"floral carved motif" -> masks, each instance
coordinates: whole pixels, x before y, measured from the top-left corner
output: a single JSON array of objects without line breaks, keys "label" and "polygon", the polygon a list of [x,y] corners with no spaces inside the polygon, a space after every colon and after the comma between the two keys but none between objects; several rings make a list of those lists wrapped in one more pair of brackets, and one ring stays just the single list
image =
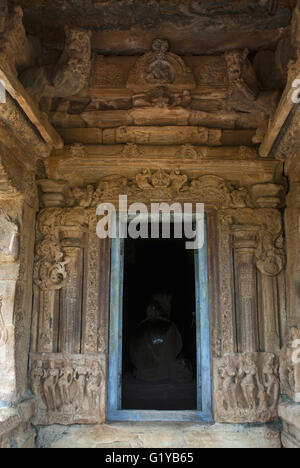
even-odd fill
[{"label": "floral carved motif", "polygon": [[36,254],[34,268],[34,282],[42,291],[58,290],[62,288],[67,278],[67,273],[66,266],[70,260],[64,256],[65,255],[60,245],[59,240],[58,232],[55,226],[56,217],[59,213],[59,211],[53,210],[46,213],[41,213],[38,224],[38,231],[39,239],[36,246]]}]

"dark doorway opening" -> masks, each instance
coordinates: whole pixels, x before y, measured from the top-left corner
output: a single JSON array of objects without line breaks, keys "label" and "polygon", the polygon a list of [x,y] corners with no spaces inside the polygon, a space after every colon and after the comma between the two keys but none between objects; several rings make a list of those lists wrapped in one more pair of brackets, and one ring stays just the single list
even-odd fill
[{"label": "dark doorway opening", "polygon": [[123,311],[122,387],[122,409],[141,410],[197,410],[196,360],[196,326],[195,273],[194,250],[186,250],[185,239],[129,239],[125,241],[125,257]]}]

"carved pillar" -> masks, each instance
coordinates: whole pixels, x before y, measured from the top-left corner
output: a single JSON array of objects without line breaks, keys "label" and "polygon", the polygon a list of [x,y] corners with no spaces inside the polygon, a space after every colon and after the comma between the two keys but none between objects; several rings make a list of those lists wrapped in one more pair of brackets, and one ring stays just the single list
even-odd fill
[{"label": "carved pillar", "polygon": [[236,287],[236,311],[237,333],[237,344],[238,352],[254,352],[258,351],[258,321],[257,298],[257,274],[255,262],[255,254],[257,246],[257,226],[247,225],[240,226],[234,225],[232,229],[234,240],[235,281]]},{"label": "carved pillar", "polygon": [[220,277],[220,292],[219,296],[221,316],[221,328],[222,332],[219,356],[224,355],[227,353],[231,353],[236,351],[236,344],[234,312],[235,305],[234,292],[232,287],[234,280],[231,243],[231,234],[230,229],[231,217],[223,213],[218,213],[219,254],[219,267],[218,269]]},{"label": "carved pillar", "polygon": [[68,353],[79,354],[81,350],[82,316],[83,277],[84,247],[84,232],[77,227],[76,229],[60,229],[60,234],[62,238],[61,243],[62,248],[65,255],[68,260],[66,267],[67,273],[67,277],[63,287],[60,292],[60,310],[59,343],[59,352]]},{"label": "carved pillar", "polygon": [[288,321],[291,323],[300,318],[300,177],[299,162],[297,165],[297,158],[295,161],[289,165],[288,172],[290,179],[290,191],[287,197],[287,208],[285,212],[285,225],[286,237],[287,259],[287,278],[288,300]]}]

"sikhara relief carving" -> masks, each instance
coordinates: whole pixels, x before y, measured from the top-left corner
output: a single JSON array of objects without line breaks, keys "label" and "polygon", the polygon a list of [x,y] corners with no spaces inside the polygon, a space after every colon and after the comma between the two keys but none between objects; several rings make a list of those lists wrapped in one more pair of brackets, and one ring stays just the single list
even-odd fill
[{"label": "sikhara relief carving", "polygon": [[293,326],[288,327],[286,344],[281,351],[280,364],[280,369],[281,387],[282,393],[290,398],[295,402],[300,403],[300,324],[298,323]]},{"label": "sikhara relief carving", "polygon": [[87,83],[89,78],[91,67],[91,32],[65,27],[66,39],[65,48],[58,62],[55,66],[46,66],[30,69],[23,73],[20,78],[23,84],[32,94],[38,98],[45,97],[65,97],[78,94],[84,87]]},{"label": "sikhara relief carving", "polygon": [[31,389],[33,394],[38,398],[39,406],[39,412],[36,418],[37,422],[42,425],[51,424],[72,424],[88,423],[93,424],[101,422],[105,392],[105,360],[103,356],[99,355],[82,355],[43,354],[39,355],[32,355],[31,360],[30,373]]},{"label": "sikhara relief carving", "polygon": [[278,365],[274,354],[264,353],[244,353],[242,354],[228,354],[223,358],[214,360],[215,396],[215,410],[216,420],[221,422],[242,423],[260,422],[264,423],[276,418],[276,410],[279,398],[280,388],[278,374]]}]

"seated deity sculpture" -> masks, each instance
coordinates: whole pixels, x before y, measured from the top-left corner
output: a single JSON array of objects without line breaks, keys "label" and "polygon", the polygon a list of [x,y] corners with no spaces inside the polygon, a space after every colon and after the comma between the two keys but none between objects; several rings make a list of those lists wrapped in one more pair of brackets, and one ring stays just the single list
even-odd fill
[{"label": "seated deity sculpture", "polygon": [[130,347],[130,354],[131,360],[135,368],[134,374],[136,378],[143,381],[152,382],[168,381],[175,382],[188,382],[192,380],[192,371],[188,361],[181,356],[183,345],[181,334],[175,324],[170,318],[171,312],[171,297],[166,295],[155,295],[151,300],[148,305],[146,312],[146,319],[139,324],[131,340]]}]

